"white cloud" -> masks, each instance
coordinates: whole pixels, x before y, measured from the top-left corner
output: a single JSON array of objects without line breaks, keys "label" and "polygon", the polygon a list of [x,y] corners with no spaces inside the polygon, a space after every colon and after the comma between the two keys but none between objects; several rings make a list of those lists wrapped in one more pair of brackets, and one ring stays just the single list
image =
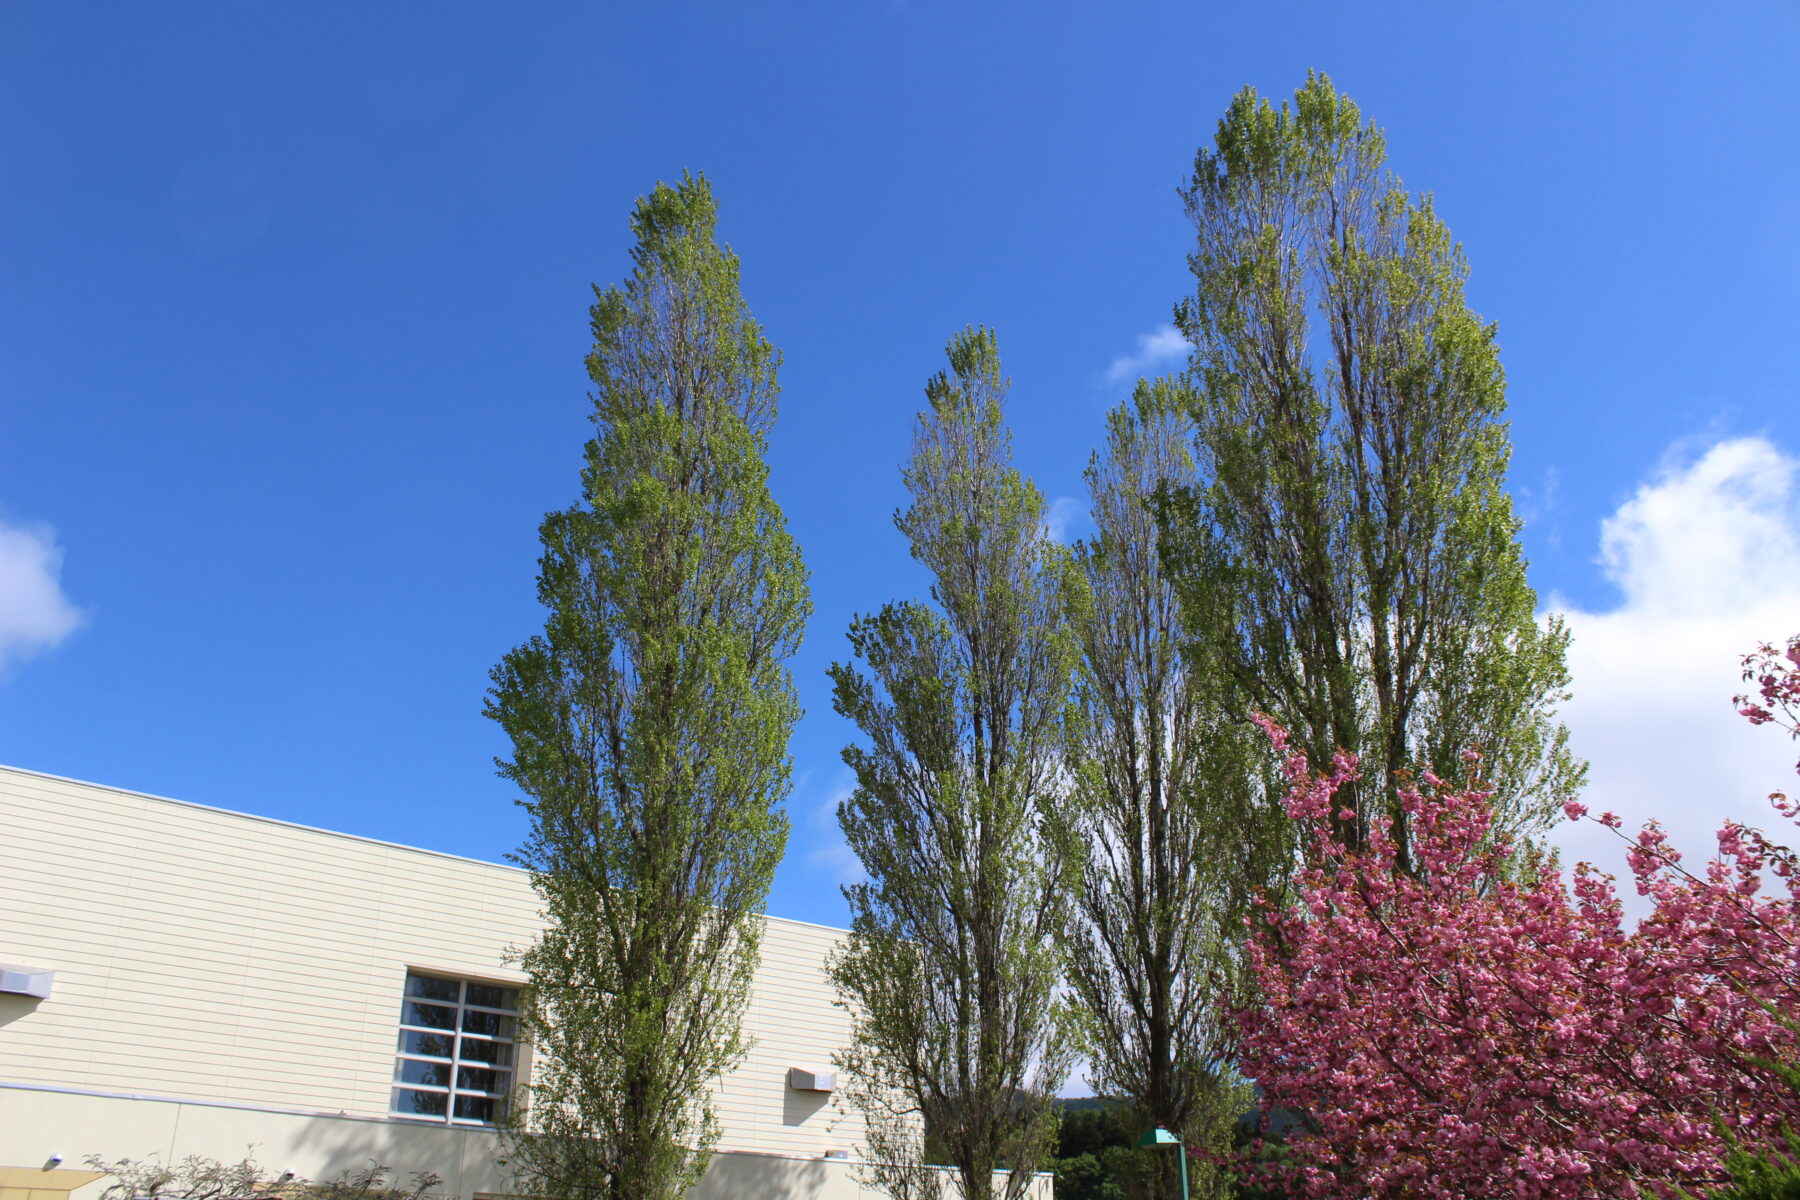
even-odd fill
[{"label": "white cloud", "polygon": [[[1573,698],[1563,711],[1575,750],[1590,760],[1589,784],[1583,798],[1593,812],[1616,811],[1630,831],[1649,818],[1662,821],[1688,863],[1703,863],[1716,850],[1715,832],[1726,817],[1769,829],[1779,821],[1765,800],[1770,790],[1792,790],[1797,747],[1776,729],[1750,727],[1729,701],[1745,688],[1739,677],[1741,657],[1761,642],[1783,641],[1800,630],[1800,463],[1763,438],[1719,441],[1695,458],[1671,458],[1601,525],[1600,563],[1623,597],[1611,610],[1589,612],[1550,599],[1569,621]],[[1569,860],[1586,859],[1626,880],[1621,844],[1604,831],[1585,823],[1561,826],[1555,838]]]},{"label": "white cloud", "polygon": [[868,875],[859,858],[841,837],[835,841],[815,848],[807,854],[807,862],[809,866],[828,875],[841,887],[867,881]]},{"label": "white cloud", "polygon": [[1137,353],[1117,358],[1105,373],[1106,382],[1114,384],[1133,379],[1184,358],[1192,347],[1174,325],[1163,325],[1151,333],[1138,336]]},{"label": "white cloud", "polygon": [[80,624],[82,616],[63,593],[59,581],[63,555],[48,525],[12,525],[0,520],[0,669],[58,645]]},{"label": "white cloud", "polygon": [[1078,527],[1086,525],[1089,519],[1087,506],[1076,497],[1062,496],[1054,499],[1047,507],[1043,522],[1043,530],[1051,540],[1066,545],[1070,543]]},{"label": "white cloud", "polygon": [[851,796],[855,780],[848,769],[842,769],[826,798],[811,813],[806,823],[806,833],[817,843],[807,852],[805,860],[810,867],[827,875],[840,886],[864,882],[869,878],[860,860],[844,839],[837,823],[837,807]]}]

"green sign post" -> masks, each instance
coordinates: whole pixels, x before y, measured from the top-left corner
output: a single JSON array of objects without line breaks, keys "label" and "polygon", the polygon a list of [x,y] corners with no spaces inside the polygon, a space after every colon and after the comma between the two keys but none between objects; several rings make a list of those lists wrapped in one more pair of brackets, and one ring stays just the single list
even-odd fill
[{"label": "green sign post", "polygon": [[1157,1149],[1173,1147],[1178,1153],[1182,1200],[1189,1200],[1189,1193],[1187,1155],[1179,1138],[1167,1130],[1159,1127],[1142,1135],[1137,1142],[1137,1147]]}]

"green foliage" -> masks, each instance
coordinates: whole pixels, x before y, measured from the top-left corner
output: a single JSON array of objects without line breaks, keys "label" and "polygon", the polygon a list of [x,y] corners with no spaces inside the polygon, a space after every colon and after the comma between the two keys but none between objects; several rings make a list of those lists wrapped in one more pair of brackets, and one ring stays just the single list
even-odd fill
[{"label": "green foliage", "polygon": [[1790,1134],[1785,1151],[1735,1149],[1728,1155],[1726,1166],[1730,1179],[1729,1183],[1708,1193],[1711,1200],[1800,1200],[1800,1140]]},{"label": "green foliage", "polygon": [[1127,1200],[1127,1193],[1121,1179],[1124,1172],[1119,1160],[1131,1156],[1134,1152],[1125,1148],[1107,1147],[1100,1150],[1055,1160],[1049,1165],[1054,1174],[1054,1200]]},{"label": "green foliage", "polygon": [[777,355],[743,304],[735,255],[714,241],[715,203],[705,180],[687,177],[640,200],[632,217],[634,274],[622,285],[597,290],[592,312],[595,439],[587,443],[582,502],[544,518],[538,593],[548,613],[544,632],[508,654],[495,671],[486,712],[504,726],[514,749],[499,771],[522,790],[532,829],[516,860],[531,871],[549,923],[521,960],[531,980],[522,997],[522,1025],[536,1051],[528,1107],[512,1120],[504,1153],[522,1192],[555,1200],[674,1200],[703,1174],[718,1133],[707,1087],[742,1056],[741,1016],[758,953],[762,906],[787,838],[788,738],[800,711],[785,662],[796,650],[809,609],[803,566],[768,487],[763,452],[775,412]]},{"label": "green foliage", "polygon": [[938,1197],[941,1173],[926,1169],[925,1132],[955,1170],[963,1195],[988,1197],[995,1169],[1010,1170],[1005,1194],[1016,1200],[1049,1155],[1057,1124],[1052,1095],[1068,1069],[1071,1049],[1055,988],[1061,971],[1054,935],[1065,922],[1068,873],[1056,846],[1040,836],[1041,821],[1065,799],[1059,728],[1078,649],[1059,619],[1063,556],[1043,531],[1043,497],[1012,465],[1001,405],[1007,389],[992,332],[970,328],[948,344],[950,370],[931,379],[904,479],[913,503],[895,521],[932,577],[934,605],[904,601],[853,622],[849,638],[867,673],[841,663],[831,667],[836,710],[857,725],[866,741],[843,752],[857,782],[838,819],[871,879],[846,890],[853,917],[852,934],[829,970],[854,1023],[853,1043],[839,1056],[848,1098],[869,1117],[867,1175],[896,1198]]},{"label": "green foliage", "polygon": [[1060,1119],[1057,1142],[1057,1158],[1063,1159],[1086,1155],[1095,1155],[1109,1148],[1132,1146],[1141,1130],[1136,1130],[1131,1121],[1127,1104],[1110,1097],[1094,1096],[1059,1101]]},{"label": "green foliage", "polygon": [[[1145,1190],[1162,1186],[1175,1171],[1174,1151],[1141,1150],[1135,1145],[1142,1132],[1130,1101],[1106,1096],[1059,1101],[1062,1114],[1055,1160],[1048,1167],[1055,1172],[1055,1200],[1130,1200],[1154,1192]],[[1265,1129],[1262,1114],[1248,1107],[1234,1115],[1223,1150],[1210,1152],[1245,1156],[1262,1163],[1291,1163],[1284,1137],[1293,1124],[1291,1116],[1281,1114]],[[1289,1200],[1289,1194],[1268,1180],[1246,1181],[1233,1173],[1216,1192],[1233,1200]],[[1190,1156],[1190,1188],[1199,1196],[1199,1172],[1213,1164]]]},{"label": "green foliage", "polygon": [[[1748,1146],[1726,1129],[1729,1147],[1725,1161],[1728,1182],[1706,1192],[1707,1200],[1800,1200],[1800,1138],[1785,1122],[1782,1127],[1782,1146]],[[1790,1062],[1767,1061],[1758,1063],[1773,1072],[1790,1094],[1800,1095],[1800,1067]],[[1779,1019],[1791,1030],[1797,1027],[1792,1019],[1783,1015]]]},{"label": "green foliage", "polygon": [[[1142,381],[1132,401],[1108,414],[1106,447],[1087,470],[1095,537],[1075,547],[1069,618],[1083,649],[1068,726],[1068,765],[1075,784],[1068,804],[1050,814],[1052,828],[1081,874],[1070,925],[1065,932],[1069,974],[1096,1089],[1125,1099],[1120,1118],[1138,1132],[1161,1126],[1176,1132],[1186,1144],[1220,1156],[1229,1149],[1235,1119],[1253,1101],[1249,1087],[1228,1068],[1232,1040],[1223,1002],[1244,992],[1236,949],[1257,890],[1282,874],[1290,858],[1289,825],[1260,773],[1264,757],[1259,730],[1225,713],[1215,659],[1182,655],[1182,620],[1175,587],[1162,568],[1153,502],[1161,491],[1196,486],[1183,389],[1172,381]],[[1166,1154],[1133,1164],[1135,1195],[1178,1196],[1178,1178]],[[1229,1185],[1222,1169],[1203,1161],[1192,1171],[1193,1196],[1223,1196]]]},{"label": "green foliage", "polygon": [[1470,311],[1463,296],[1468,264],[1428,197],[1412,198],[1386,170],[1383,134],[1317,73],[1279,110],[1248,88],[1232,101],[1212,148],[1200,151],[1184,198],[1198,236],[1190,262],[1197,289],[1177,310],[1178,324],[1193,345],[1194,415],[1201,482],[1165,505],[1165,551],[1179,577],[1198,652],[1219,660],[1233,685],[1233,707],[1272,714],[1316,764],[1343,748],[1361,756],[1365,779],[1343,798],[1353,813],[1338,826],[1342,840],[1359,845],[1372,816],[1400,816],[1393,796],[1408,774],[1429,767],[1452,781],[1463,777],[1462,750],[1478,746],[1508,834],[1538,828],[1579,786],[1583,772],[1553,714],[1568,682],[1561,621],[1538,623],[1504,478],[1510,450],[1495,329]]},{"label": "green foliage", "polygon": [[1115,1100],[1096,1098],[1090,1101],[1063,1102],[1055,1161],[1048,1165],[1055,1175],[1055,1200],[1127,1200],[1124,1179],[1129,1173],[1129,1161],[1138,1153],[1132,1148],[1134,1139],[1123,1116],[1124,1106]]}]

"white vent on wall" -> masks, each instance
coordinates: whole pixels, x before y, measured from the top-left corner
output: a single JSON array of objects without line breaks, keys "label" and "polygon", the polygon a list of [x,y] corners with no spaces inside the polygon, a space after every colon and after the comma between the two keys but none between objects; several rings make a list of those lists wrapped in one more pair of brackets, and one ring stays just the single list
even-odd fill
[{"label": "white vent on wall", "polygon": [[0,994],[12,994],[41,999],[50,997],[55,971],[0,963]]},{"label": "white vent on wall", "polygon": [[836,1072],[816,1071],[798,1068],[791,1068],[788,1074],[788,1086],[795,1090],[819,1092],[833,1092],[836,1086]]}]

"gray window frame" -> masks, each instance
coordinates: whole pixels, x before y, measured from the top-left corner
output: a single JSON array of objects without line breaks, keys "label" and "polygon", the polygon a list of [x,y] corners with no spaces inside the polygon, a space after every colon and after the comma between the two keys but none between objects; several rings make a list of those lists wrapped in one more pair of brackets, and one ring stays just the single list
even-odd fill
[{"label": "gray window frame", "polygon": [[[389,1116],[396,1119],[475,1128],[493,1128],[504,1121],[520,1066],[516,1007],[519,985],[459,977],[426,970],[408,969],[402,983],[402,1002],[391,1071]],[[399,1078],[403,1063],[416,1062],[448,1067],[448,1083],[443,1086],[405,1082]],[[445,1111],[442,1116],[399,1110],[400,1096],[403,1091],[445,1095]],[[404,1047],[407,1033],[422,1033],[451,1039],[449,1056],[434,1056],[408,1052]],[[453,1023],[449,1029],[409,1023],[409,1005],[420,1004],[451,1010]],[[463,1029],[467,1013],[492,1014],[511,1024],[506,1036],[481,1034]],[[511,1046],[509,1061],[504,1065],[464,1056],[465,1042]],[[493,1100],[493,1119],[466,1118],[455,1115],[459,1096]],[[469,1003],[470,987],[503,989],[515,1005],[512,1009]],[[460,1073],[465,1068],[496,1072],[500,1089],[491,1091],[460,1086]],[[414,978],[456,985],[455,1001],[433,999],[413,992]]]}]

